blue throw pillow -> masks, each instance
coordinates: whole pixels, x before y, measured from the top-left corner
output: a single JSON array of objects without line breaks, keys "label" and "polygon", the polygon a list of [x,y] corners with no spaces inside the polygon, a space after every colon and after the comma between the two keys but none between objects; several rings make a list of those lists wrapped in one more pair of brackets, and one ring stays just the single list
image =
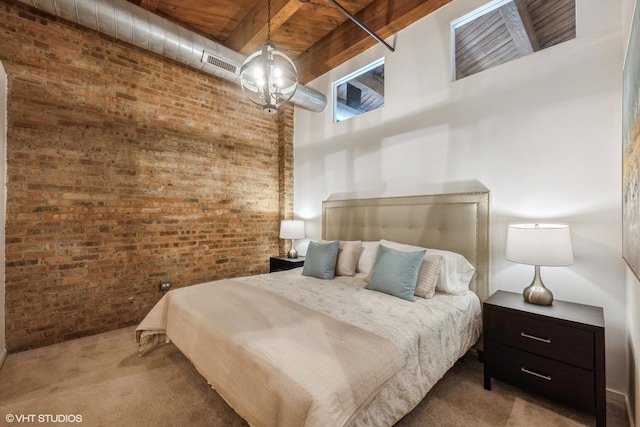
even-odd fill
[{"label": "blue throw pillow", "polygon": [[328,280],[334,279],[337,258],[339,246],[339,241],[322,243],[316,242],[310,242],[307,251],[303,268],[302,275]]},{"label": "blue throw pillow", "polygon": [[420,268],[426,252],[426,250],[411,252],[402,252],[380,245],[376,261],[368,284],[365,288],[389,294],[412,302],[415,301],[414,293]]}]

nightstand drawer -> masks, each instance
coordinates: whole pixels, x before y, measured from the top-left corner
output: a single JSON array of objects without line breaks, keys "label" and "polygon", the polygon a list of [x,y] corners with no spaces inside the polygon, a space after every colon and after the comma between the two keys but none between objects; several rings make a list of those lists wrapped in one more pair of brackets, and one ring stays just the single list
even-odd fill
[{"label": "nightstand drawer", "polygon": [[495,343],[491,343],[491,350],[485,352],[485,362],[495,377],[502,380],[572,405],[589,412],[595,412],[595,381],[594,372],[571,366]]},{"label": "nightstand drawer", "polygon": [[498,310],[491,310],[489,317],[489,323],[488,327],[490,340],[525,351],[583,368],[594,369],[594,334],[590,331],[564,326],[544,320],[505,312]]},{"label": "nightstand drawer", "polygon": [[281,256],[277,257],[270,257],[270,273],[289,270],[296,268],[304,266],[305,257],[304,256],[296,258],[289,258],[285,256]]}]

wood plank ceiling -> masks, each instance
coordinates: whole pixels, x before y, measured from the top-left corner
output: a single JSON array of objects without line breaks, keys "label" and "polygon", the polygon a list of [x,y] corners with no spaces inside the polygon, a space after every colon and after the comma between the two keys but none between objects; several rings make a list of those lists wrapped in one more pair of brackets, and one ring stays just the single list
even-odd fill
[{"label": "wood plank ceiling", "polygon": [[[328,0],[271,0],[271,38],[277,49],[289,56],[298,68],[300,82],[305,84],[371,47],[378,42],[350,20]],[[248,55],[260,49],[267,37],[267,0],[127,0],[133,3],[205,36],[235,51]],[[380,37],[393,45],[392,41],[386,39],[453,0],[338,0],[338,3]]]},{"label": "wood plank ceiling", "polygon": [[[576,37],[575,0],[514,0],[472,21],[465,23],[455,30],[456,44],[456,78],[460,78]],[[288,55],[298,67],[300,83],[305,84],[375,45],[377,41],[354,23],[329,0],[271,0],[271,38],[277,49]],[[248,55],[260,49],[267,37],[267,0],[128,0],[128,1],[201,34],[235,51]],[[339,4],[380,37],[393,46],[391,36],[453,0],[336,0]]]}]

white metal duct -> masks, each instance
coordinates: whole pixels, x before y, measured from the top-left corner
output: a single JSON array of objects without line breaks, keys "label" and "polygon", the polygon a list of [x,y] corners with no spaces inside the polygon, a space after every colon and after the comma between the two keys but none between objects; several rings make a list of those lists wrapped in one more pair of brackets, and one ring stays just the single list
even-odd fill
[{"label": "white metal duct", "polygon": [[[133,4],[125,0],[18,0],[28,5],[102,33],[205,72],[239,84],[239,70],[245,60],[245,56]],[[295,93],[290,101],[303,108],[316,112],[322,112],[326,106],[327,101],[324,95],[299,83]]]}]

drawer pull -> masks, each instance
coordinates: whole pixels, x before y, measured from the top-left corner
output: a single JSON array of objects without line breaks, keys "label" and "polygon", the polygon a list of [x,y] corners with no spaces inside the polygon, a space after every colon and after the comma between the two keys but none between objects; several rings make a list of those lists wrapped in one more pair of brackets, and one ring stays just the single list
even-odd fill
[{"label": "drawer pull", "polygon": [[537,373],[529,370],[524,367],[521,367],[521,372],[541,378],[546,380],[551,381],[551,376],[549,376]]},{"label": "drawer pull", "polygon": [[528,333],[522,332],[521,332],[520,336],[527,338],[539,341],[550,344],[551,343],[551,339],[542,338],[527,334]]}]

